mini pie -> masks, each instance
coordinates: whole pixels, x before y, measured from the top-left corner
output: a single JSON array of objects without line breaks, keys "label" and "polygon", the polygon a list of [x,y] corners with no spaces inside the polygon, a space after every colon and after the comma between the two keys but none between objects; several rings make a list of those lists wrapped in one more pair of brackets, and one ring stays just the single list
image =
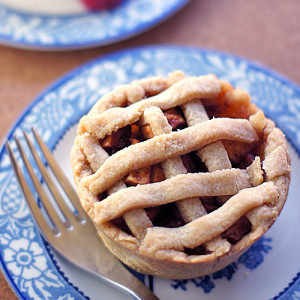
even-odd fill
[{"label": "mini pie", "polygon": [[290,159],[284,134],[250,100],[249,93],[239,88],[235,89],[227,82],[218,79],[213,75],[189,77],[176,70],[166,78],[155,77],[139,80],[123,86],[104,96],[96,103],[89,113],[80,120],[78,132],[71,154],[71,161],[75,183],[82,205],[93,221],[107,247],[126,264],[137,271],[167,278],[182,279],[198,277],[221,269],[236,259],[268,230],[279,215],[287,197],[290,179]]}]

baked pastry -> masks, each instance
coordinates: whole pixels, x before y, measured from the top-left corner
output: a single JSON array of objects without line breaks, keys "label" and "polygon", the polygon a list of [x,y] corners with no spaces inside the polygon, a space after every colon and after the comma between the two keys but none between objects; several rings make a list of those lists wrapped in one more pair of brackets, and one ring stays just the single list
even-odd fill
[{"label": "baked pastry", "polygon": [[284,134],[250,100],[249,93],[239,88],[235,89],[227,82],[218,79],[213,75],[189,77],[178,71],[169,74],[167,79],[160,77],[146,78],[121,87],[102,97],[79,123],[78,132],[71,154],[71,161],[75,183],[82,205],[92,219],[107,247],[126,264],[137,271],[167,278],[182,279],[198,277],[221,269],[236,259],[269,229],[280,213],[287,197],[290,179],[290,159]]}]

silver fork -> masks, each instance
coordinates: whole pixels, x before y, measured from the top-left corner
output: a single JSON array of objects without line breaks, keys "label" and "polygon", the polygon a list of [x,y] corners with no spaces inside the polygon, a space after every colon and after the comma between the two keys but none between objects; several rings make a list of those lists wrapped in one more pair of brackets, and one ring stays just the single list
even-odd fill
[{"label": "silver fork", "polygon": [[81,206],[77,195],[69,181],[54,158],[51,153],[38,134],[36,130],[32,129],[34,136],[38,143],[48,163],[57,179],[74,208],[72,209],[63,196],[62,191],[58,189],[53,178],[49,173],[34,147],[27,133],[24,131],[24,136],[30,150],[50,191],[58,206],[54,206],[42,184],[36,175],[18,137],[14,137],[23,161],[29,174],[41,201],[47,216],[45,216],[33,195],[14,154],[10,143],[6,140],[6,146],[12,166],[21,189],[37,225],[45,239],[52,245],[55,250],[68,260],[83,269],[97,276],[128,294],[135,299],[144,300],[155,300],[160,299],[138,279],[127,270],[122,264],[105,246],[98,235],[97,231],[93,224]]}]

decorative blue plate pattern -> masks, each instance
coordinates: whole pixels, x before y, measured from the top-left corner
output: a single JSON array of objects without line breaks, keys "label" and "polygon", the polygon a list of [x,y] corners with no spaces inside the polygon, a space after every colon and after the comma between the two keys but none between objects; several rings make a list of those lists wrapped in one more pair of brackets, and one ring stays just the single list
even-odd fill
[{"label": "decorative blue plate pattern", "polygon": [[[185,297],[192,299],[292,299],[300,299],[299,231],[300,221],[299,215],[300,205],[298,198],[300,189],[294,179],[300,172],[300,160],[298,155],[300,148],[300,90],[293,84],[272,72],[245,60],[221,53],[190,48],[162,46],[151,46],[122,51],[96,60],[79,68],[65,76],[42,94],[22,115],[8,136],[14,148],[13,135],[20,135],[23,130],[28,131],[34,125],[53,152],[70,177],[69,152],[76,130],[76,124],[82,115],[86,113],[99,97],[118,86],[139,78],[160,75],[166,76],[168,72],[179,69],[190,75],[213,73],[237,86],[247,89],[253,97],[253,101],[282,128],[290,142],[293,170],[290,192],[288,200],[281,215],[271,230],[236,261],[222,270],[204,277],[187,280],[167,280],[145,275],[137,274],[143,281],[153,289],[161,299],[181,299]],[[13,174],[5,148],[3,146],[0,153],[0,260],[4,274],[20,299],[100,299],[124,299],[123,295],[73,266],[52,252],[51,247],[45,244],[33,222]]]},{"label": "decorative blue plate pattern", "polygon": [[79,15],[61,16],[53,16],[25,13],[4,6],[0,4],[0,43],[16,47],[43,50],[65,50],[86,48],[109,44],[135,35],[150,28],[160,22],[174,13],[186,4],[189,0],[126,0],[116,8],[108,11],[85,13]]}]

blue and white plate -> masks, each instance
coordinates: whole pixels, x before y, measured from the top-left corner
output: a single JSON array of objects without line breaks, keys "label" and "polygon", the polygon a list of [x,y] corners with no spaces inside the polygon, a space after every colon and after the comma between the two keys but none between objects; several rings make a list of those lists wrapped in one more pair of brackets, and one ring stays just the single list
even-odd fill
[{"label": "blue and white plate", "polygon": [[[100,58],[73,71],[58,81],[37,98],[19,119],[7,137],[15,147],[13,135],[21,136],[23,130],[28,131],[34,124],[71,179],[69,151],[76,133],[76,125],[81,116],[86,113],[99,97],[118,86],[139,78],[156,75],[165,75],[175,69],[180,69],[191,75],[214,73],[226,80],[249,91],[255,103],[265,111],[266,115],[274,120],[287,136],[292,159],[292,178],[288,200],[279,218],[274,225],[265,235],[235,262],[219,272],[199,278],[188,280],[165,280],[150,276],[137,274],[162,300],[173,299],[238,299],[300,299],[300,263],[299,259],[300,239],[300,204],[299,200],[300,188],[298,183],[300,172],[300,90],[294,84],[274,73],[243,59],[215,52],[189,48],[166,46],[151,46],[142,48],[130,49]],[[125,299],[124,295],[86,273],[71,265],[60,257],[54,254],[50,246],[45,244],[35,226],[16,182],[5,148],[0,151],[0,259],[3,271],[8,281],[20,299]]]},{"label": "blue and white plate", "polygon": [[[70,15],[49,15],[38,13],[28,11],[24,12],[15,8],[15,6],[10,8],[0,2],[0,43],[3,44],[16,47],[40,50],[62,50],[79,49],[105,45],[131,37],[148,29],[161,22],[184,6],[190,0],[124,0],[123,3],[114,9],[107,11],[74,14]],[[17,0],[17,4],[23,4]]]}]

